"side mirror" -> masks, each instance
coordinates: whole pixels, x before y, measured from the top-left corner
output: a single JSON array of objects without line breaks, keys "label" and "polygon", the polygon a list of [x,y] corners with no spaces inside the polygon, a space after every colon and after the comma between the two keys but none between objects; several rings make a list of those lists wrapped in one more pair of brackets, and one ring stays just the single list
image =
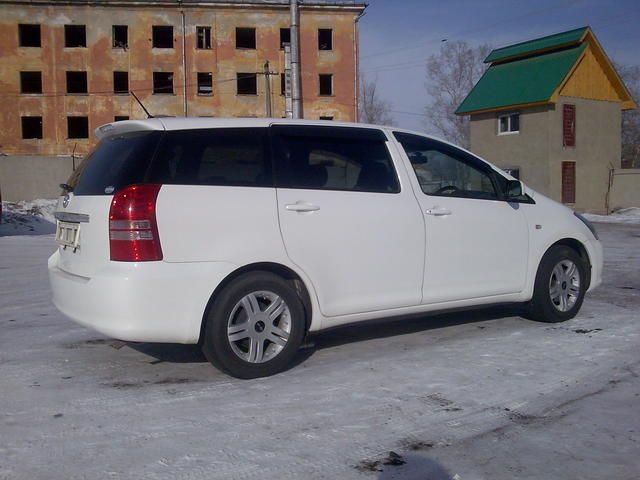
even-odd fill
[{"label": "side mirror", "polygon": [[505,192],[505,196],[507,200],[514,199],[518,199],[524,196],[524,190],[522,182],[518,180],[507,180]]}]

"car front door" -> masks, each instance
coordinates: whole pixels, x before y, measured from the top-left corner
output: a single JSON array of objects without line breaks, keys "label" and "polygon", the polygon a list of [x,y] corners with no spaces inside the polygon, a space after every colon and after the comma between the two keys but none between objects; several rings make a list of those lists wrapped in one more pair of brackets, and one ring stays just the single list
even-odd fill
[{"label": "car front door", "polygon": [[395,136],[401,145],[415,175],[412,180],[425,219],[426,239],[425,272],[423,290],[423,303],[428,304],[495,296],[520,292],[524,289],[528,265],[528,231],[526,221],[519,204],[503,201],[495,171],[487,164],[466,152],[445,143],[417,135],[395,132]]},{"label": "car front door", "polygon": [[361,128],[289,125],[271,126],[277,189],[278,210],[282,237],[289,258],[306,273],[314,284],[322,314],[330,317],[417,305],[421,303],[424,260],[424,221],[405,170],[395,168],[387,145],[388,139],[382,130]]}]

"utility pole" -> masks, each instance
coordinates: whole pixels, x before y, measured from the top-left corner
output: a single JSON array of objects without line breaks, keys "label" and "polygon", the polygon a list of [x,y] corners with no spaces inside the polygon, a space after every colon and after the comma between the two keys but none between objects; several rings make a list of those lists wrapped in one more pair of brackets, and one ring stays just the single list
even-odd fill
[{"label": "utility pole", "polygon": [[266,118],[272,118],[272,112],[271,91],[271,86],[270,77],[271,73],[269,69],[269,61],[267,60],[264,65],[265,86],[266,106]]},{"label": "utility pole", "polygon": [[284,46],[284,56],[285,66],[284,70],[285,88],[285,118],[293,118],[292,101],[291,71],[291,47],[289,43],[285,43]]},{"label": "utility pole", "polygon": [[265,79],[265,107],[266,117],[269,118],[273,117],[272,110],[271,85],[270,80],[270,76],[279,74],[276,72],[270,71],[269,65],[269,61],[267,59],[265,62],[263,71],[256,72],[256,75],[264,75]]},{"label": "utility pole", "polygon": [[299,21],[298,0],[290,0],[290,26],[291,48],[291,77],[292,99],[292,112],[293,118],[303,118],[302,110],[300,57],[299,32]]}]

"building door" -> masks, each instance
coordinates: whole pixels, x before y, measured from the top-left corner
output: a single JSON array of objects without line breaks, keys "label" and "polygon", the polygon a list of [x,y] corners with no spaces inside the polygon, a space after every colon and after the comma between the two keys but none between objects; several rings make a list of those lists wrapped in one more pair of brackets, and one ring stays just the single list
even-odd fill
[{"label": "building door", "polygon": [[572,161],[562,162],[561,198],[563,204],[575,204],[576,190],[576,164]]}]

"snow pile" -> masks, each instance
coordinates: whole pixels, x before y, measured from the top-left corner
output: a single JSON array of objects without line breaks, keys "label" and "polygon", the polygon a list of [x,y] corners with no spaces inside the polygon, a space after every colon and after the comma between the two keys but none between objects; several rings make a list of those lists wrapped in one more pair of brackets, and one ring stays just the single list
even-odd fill
[{"label": "snow pile", "polygon": [[0,236],[15,235],[35,235],[50,234],[55,232],[55,222],[54,213],[57,203],[57,199],[38,199],[31,201],[9,202],[2,201],[2,221],[0,224]]},{"label": "snow pile", "polygon": [[640,224],[640,208],[638,207],[622,208],[608,215],[584,214],[584,217],[593,222],[608,223]]}]

